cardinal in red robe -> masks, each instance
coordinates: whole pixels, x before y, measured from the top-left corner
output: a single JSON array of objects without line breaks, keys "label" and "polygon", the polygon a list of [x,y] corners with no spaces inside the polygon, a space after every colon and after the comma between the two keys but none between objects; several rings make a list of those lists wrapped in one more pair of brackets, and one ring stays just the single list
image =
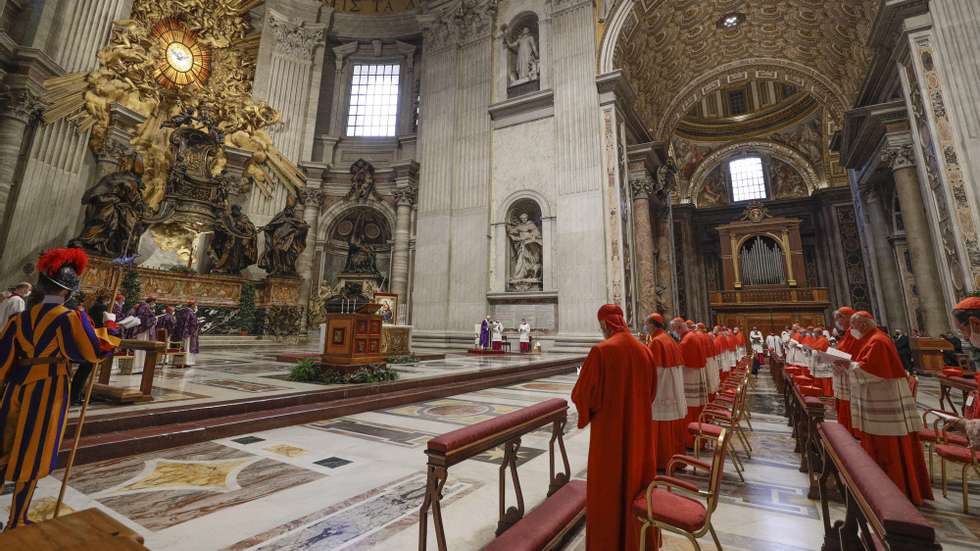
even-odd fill
[{"label": "cardinal in red robe", "polygon": [[877,327],[871,314],[861,311],[851,317],[851,328],[861,335],[856,344],[861,349],[852,359],[849,368],[851,383],[851,412],[852,422],[864,449],[879,465],[915,505],[921,505],[925,499],[934,499],[922,445],[917,434],[923,427],[905,370],[892,340]]},{"label": "cardinal in red robe", "polygon": [[[675,337],[680,339],[679,347],[681,351],[685,367],[684,374],[685,397],[687,404],[686,424],[698,421],[708,397],[706,367],[706,359],[702,343],[696,333],[689,330],[684,320],[680,318],[676,318],[669,324]],[[688,431],[685,435],[685,447],[694,448],[693,436]]]},{"label": "cardinal in red robe", "polygon": [[[832,382],[836,408],[837,422],[845,426],[848,430],[852,430],[850,410],[850,383],[847,371],[835,367]],[[838,340],[836,348],[841,351],[850,354],[853,358],[859,351],[856,340],[851,333],[850,320],[855,311],[847,306],[843,306],[834,312],[834,323],[838,331],[842,333],[842,337]]]},{"label": "cardinal in red robe", "polygon": [[673,454],[684,454],[687,431],[686,415],[687,408],[684,390],[684,364],[682,355],[678,344],[666,331],[667,324],[662,315],[655,313],[648,316],[647,323],[648,333],[651,337],[649,345],[657,372],[657,395],[653,405],[653,428],[655,436],[656,465],[658,469],[664,470]]},{"label": "cardinal in red robe", "polygon": [[[630,333],[619,306],[606,304],[599,309],[598,318],[605,339],[592,348],[582,367],[578,380],[572,392],[572,399],[578,412],[578,428],[591,425],[588,465],[586,531],[587,549],[594,551],[639,550],[640,525],[631,513],[631,504],[636,495],[647,486],[655,475],[655,457],[653,427],[651,420],[652,406],[657,393],[657,379],[652,352]],[[651,549],[655,548],[659,534],[647,540]]]},{"label": "cardinal in red robe", "polygon": [[[823,334],[823,327],[816,327],[811,338],[811,350],[825,352],[830,348],[830,342]],[[833,397],[833,380],[832,376],[815,376],[816,385],[821,387],[822,395],[826,397]]]}]

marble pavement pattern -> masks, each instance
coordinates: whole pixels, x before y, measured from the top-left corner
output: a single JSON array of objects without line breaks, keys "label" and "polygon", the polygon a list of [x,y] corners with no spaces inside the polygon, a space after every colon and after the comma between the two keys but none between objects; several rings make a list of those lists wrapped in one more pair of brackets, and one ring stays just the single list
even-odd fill
[{"label": "marble pavement pattern", "polygon": [[[551,397],[568,397],[575,375],[568,375],[478,391],[457,396],[263,432],[83,466],[72,481],[66,503],[73,510],[96,506],[144,535],[148,546],[156,551],[365,549],[403,551],[417,548],[418,509],[425,477],[423,448],[429,437]],[[755,456],[746,463],[746,484],[728,475],[714,522],[726,551],[815,551],[821,548],[822,530],[818,503],[806,499],[807,478],[797,470],[798,463],[778,398],[766,374],[761,375],[752,400]],[[444,508],[450,550],[476,550],[492,538],[496,521],[499,454],[493,451],[451,469]],[[923,510],[939,531],[944,548],[949,551],[980,550],[980,517],[960,514],[957,492],[944,500],[937,491],[937,500]],[[528,506],[538,504],[547,492],[547,431],[539,431],[523,437],[520,476]],[[585,477],[589,430],[577,430],[570,418],[566,441],[574,475]],[[59,481],[51,476],[43,481],[32,513],[39,518],[50,511]],[[931,381],[924,381],[920,399],[924,406],[934,401],[937,390]],[[664,550],[675,551],[691,548],[683,539],[667,535]],[[583,530],[578,531],[565,549],[584,551]],[[0,497],[0,515],[10,500],[7,495]],[[835,506],[832,514],[838,519],[843,510]],[[703,541],[704,549],[714,549],[710,541]]]}]

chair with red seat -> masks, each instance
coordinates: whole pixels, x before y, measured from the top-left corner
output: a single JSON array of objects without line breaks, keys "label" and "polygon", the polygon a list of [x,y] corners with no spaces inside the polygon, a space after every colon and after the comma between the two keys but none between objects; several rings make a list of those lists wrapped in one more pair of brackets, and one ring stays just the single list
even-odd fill
[{"label": "chair with red seat", "polygon": [[940,456],[941,468],[942,490],[944,497],[948,497],[946,461],[962,465],[961,474],[961,482],[963,502],[963,513],[969,513],[969,471],[971,470],[980,478],[980,450],[974,450],[968,447],[949,444],[935,444],[935,453]]},{"label": "chair with red seat", "polygon": [[[642,524],[640,548],[644,550],[649,527],[684,535],[698,551],[702,550],[697,539],[710,532],[718,551],[723,549],[711,523],[711,517],[717,506],[726,455],[732,432],[722,429],[716,441],[713,459],[710,465],[693,457],[678,455],[673,456],[667,466],[667,476],[657,476],[644,491],[634,498],[633,513]],[[682,464],[708,472],[708,485],[706,490],[701,490],[696,484],[673,477],[674,469]]]},{"label": "chair with red seat", "polygon": [[[922,414],[923,424],[923,429],[918,432],[919,438],[927,452],[928,466],[930,481],[934,475],[934,449],[937,444],[950,444],[958,446],[968,446],[968,441],[965,437],[955,433],[951,433],[943,431],[938,427],[945,424],[945,419],[951,416],[957,416],[955,413],[936,409],[928,409]],[[929,416],[935,417],[930,427]]]},{"label": "chair with red seat", "polygon": [[748,385],[744,382],[737,390],[735,400],[729,404],[710,404],[705,407],[699,420],[714,423],[731,430],[736,434],[744,449],[747,457],[751,459],[752,446],[743,429],[742,424],[747,406]]},{"label": "chair with red seat", "polygon": [[[738,412],[744,407],[747,385],[740,385],[737,390],[735,400],[728,410],[717,405],[710,405],[703,410],[697,422],[693,422],[688,425],[688,431],[693,437],[695,445],[694,451],[695,457],[699,458],[702,445],[702,441],[715,441],[724,429],[737,434],[741,431],[738,426],[741,416]],[[728,454],[741,481],[745,482],[743,472],[744,468],[738,455],[733,447],[729,447]],[[751,460],[751,447],[746,438],[743,442],[746,452],[746,456]]]}]

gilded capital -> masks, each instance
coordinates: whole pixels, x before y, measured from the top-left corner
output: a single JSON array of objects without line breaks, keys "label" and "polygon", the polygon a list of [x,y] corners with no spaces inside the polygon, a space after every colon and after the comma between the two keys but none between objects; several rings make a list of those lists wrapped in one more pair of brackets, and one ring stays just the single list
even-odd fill
[{"label": "gilded capital", "polygon": [[320,24],[315,27],[308,27],[305,22],[295,23],[270,13],[269,18],[269,25],[273,32],[276,42],[276,49],[289,56],[296,56],[303,60],[311,57],[316,46],[324,43],[324,30]]},{"label": "gilded capital", "polygon": [[654,184],[653,180],[647,172],[630,174],[629,181],[633,199],[648,199],[654,190]]},{"label": "gilded capital", "polygon": [[888,146],[883,149],[881,155],[881,164],[890,168],[894,171],[905,168],[914,167],[916,163],[913,144],[904,144],[902,145]]},{"label": "gilded capital", "polygon": [[322,207],[324,199],[324,192],[318,188],[308,187],[300,190],[299,195],[301,201],[306,208],[314,208],[318,210]]},{"label": "gilded capital", "polygon": [[28,122],[32,119],[40,116],[45,107],[44,103],[40,100],[39,96],[30,90],[23,88],[9,90],[0,94],[0,101],[3,105],[3,112],[5,116],[15,118],[24,122]]},{"label": "gilded capital", "polygon": [[414,206],[417,200],[417,186],[412,184],[397,188],[392,193],[398,206]]}]

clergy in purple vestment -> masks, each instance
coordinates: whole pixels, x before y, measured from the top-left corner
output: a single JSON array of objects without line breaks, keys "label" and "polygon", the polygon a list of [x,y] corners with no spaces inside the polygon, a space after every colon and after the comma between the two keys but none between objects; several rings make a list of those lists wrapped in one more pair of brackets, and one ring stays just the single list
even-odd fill
[{"label": "clergy in purple vestment", "polygon": [[[185,343],[184,351],[190,354],[195,354],[199,353],[199,344],[198,340],[199,330],[199,322],[196,315],[197,307],[195,301],[189,301],[187,306],[178,311],[176,317],[176,327],[173,339]],[[187,361],[187,365],[192,365],[193,358],[188,356]]]},{"label": "clergy in purple vestment", "polygon": [[111,313],[116,317],[115,321],[118,322],[122,321],[123,317],[123,306],[125,302],[125,296],[121,294],[117,294],[111,308]]},{"label": "clergy in purple vestment", "polygon": [[157,322],[155,311],[155,298],[151,296],[146,298],[144,302],[134,305],[129,311],[128,316],[134,316],[140,320],[140,325],[129,330],[127,338],[143,340],[152,340],[154,336],[153,331]]},{"label": "clergy in purple vestment", "polygon": [[[157,321],[155,313],[155,297],[147,296],[143,302],[135,305],[131,308],[127,315],[135,317],[140,320],[140,325],[129,329],[125,331],[125,338],[146,341],[155,340],[154,329]],[[146,350],[133,350],[134,365],[138,367],[144,367],[146,358]]]},{"label": "clergy in purple vestment", "polygon": [[490,343],[491,329],[489,315],[481,322],[480,339],[480,347],[483,349],[490,349]]},{"label": "clergy in purple vestment", "polygon": [[165,331],[169,339],[173,340],[176,327],[176,323],[175,310],[173,306],[166,306],[164,313],[157,320],[157,328]]}]

